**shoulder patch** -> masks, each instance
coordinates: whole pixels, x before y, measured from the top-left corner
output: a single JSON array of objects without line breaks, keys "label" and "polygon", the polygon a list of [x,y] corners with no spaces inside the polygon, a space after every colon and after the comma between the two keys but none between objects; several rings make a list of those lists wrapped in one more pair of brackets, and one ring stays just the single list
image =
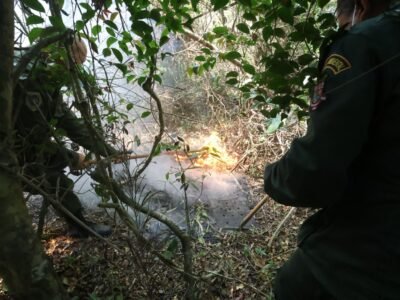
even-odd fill
[{"label": "shoulder patch", "polygon": [[330,70],[332,71],[334,75],[336,75],[346,70],[351,68],[351,65],[349,61],[344,57],[340,55],[336,54],[332,54],[326,59],[322,72],[327,71],[325,70]]}]

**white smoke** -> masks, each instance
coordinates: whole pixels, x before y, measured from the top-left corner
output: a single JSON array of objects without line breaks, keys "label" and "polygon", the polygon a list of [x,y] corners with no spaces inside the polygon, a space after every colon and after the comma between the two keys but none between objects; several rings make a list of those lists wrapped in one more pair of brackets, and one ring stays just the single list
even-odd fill
[{"label": "white smoke", "polygon": [[[173,155],[163,154],[155,157],[145,171],[137,185],[127,184],[127,182],[142,161],[131,160],[128,164],[118,164],[114,166],[114,177],[121,182],[126,194],[131,196],[135,201],[166,215],[181,227],[186,228],[185,215],[185,200],[187,200],[188,208],[192,220],[199,219],[200,213],[203,219],[201,221],[217,228],[237,228],[242,218],[248,210],[248,196],[246,181],[243,176],[236,176],[229,172],[220,172],[195,168],[184,169],[189,165],[178,163]],[[85,174],[76,182],[74,190],[78,195],[85,207],[90,210],[96,208],[101,199],[93,193],[93,180]],[[146,229],[153,235],[162,233],[166,228],[158,222],[152,221],[147,224]],[[148,218],[129,209],[130,215],[142,226]],[[185,195],[181,180],[181,175],[184,171],[186,180],[189,184]],[[151,197],[144,199],[149,193],[153,193]]]}]

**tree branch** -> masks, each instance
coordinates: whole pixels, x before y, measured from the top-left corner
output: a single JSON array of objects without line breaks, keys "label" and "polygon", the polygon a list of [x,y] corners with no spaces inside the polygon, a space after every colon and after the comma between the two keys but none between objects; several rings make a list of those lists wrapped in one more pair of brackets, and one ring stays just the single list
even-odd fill
[{"label": "tree branch", "polygon": [[23,55],[20,60],[18,64],[14,69],[13,74],[13,88],[15,88],[19,78],[26,68],[32,59],[33,59],[39,54],[42,49],[54,43],[62,40],[66,38],[73,31],[69,30],[67,30],[63,33],[61,33],[42,39],[29,49],[28,52]]},{"label": "tree branch", "polygon": [[136,172],[135,177],[138,178],[144,171],[150,163],[156,151],[157,147],[161,141],[163,135],[165,130],[164,119],[163,114],[163,108],[160,100],[158,96],[155,92],[153,88],[153,77],[156,69],[155,64],[156,59],[153,55],[152,60],[152,65],[150,68],[150,74],[145,82],[142,87],[144,91],[146,91],[156,103],[158,111],[159,131],[155,138],[149,157],[146,160],[143,166]]},{"label": "tree branch", "polygon": [[[210,49],[217,53],[221,53],[221,52],[217,47],[205,40],[201,37],[193,33],[186,30],[183,30],[183,32],[186,36],[195,41]],[[243,67],[241,63],[239,61],[235,60],[229,60],[231,63],[237,67],[243,72]]]}]

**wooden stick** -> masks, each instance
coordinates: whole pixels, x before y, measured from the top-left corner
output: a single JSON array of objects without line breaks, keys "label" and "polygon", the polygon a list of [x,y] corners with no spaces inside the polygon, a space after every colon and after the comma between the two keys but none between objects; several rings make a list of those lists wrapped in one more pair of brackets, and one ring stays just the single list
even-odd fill
[{"label": "wooden stick", "polygon": [[243,228],[252,218],[267,201],[268,197],[269,196],[264,196],[264,198],[260,201],[257,204],[243,219],[240,225],[239,224],[239,229],[242,230]]},{"label": "wooden stick", "polygon": [[268,243],[268,248],[271,248],[273,242],[280,232],[283,226],[289,219],[295,211],[296,209],[296,207],[292,207],[285,217],[284,218],[277,227],[270,239]]},{"label": "wooden stick", "polygon": [[[128,160],[144,158],[146,158],[151,154],[147,153],[149,154],[125,154],[109,157],[99,161],[97,160],[88,160],[84,162],[84,168],[88,168],[89,167],[97,164],[101,161],[104,161],[109,160],[114,163],[122,163]],[[194,150],[186,151],[178,151],[180,152],[174,151],[166,151],[162,153],[164,154],[181,154],[183,155],[193,153],[206,152],[210,151],[205,147],[203,148]]]}]

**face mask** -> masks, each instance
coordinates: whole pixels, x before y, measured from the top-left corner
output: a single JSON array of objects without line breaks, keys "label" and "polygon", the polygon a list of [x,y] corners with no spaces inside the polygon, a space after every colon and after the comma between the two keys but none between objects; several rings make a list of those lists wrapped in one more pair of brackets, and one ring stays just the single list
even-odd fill
[{"label": "face mask", "polygon": [[355,3],[352,17],[352,21],[351,26],[354,26],[355,24],[355,17],[357,9],[357,3],[356,5]]}]

